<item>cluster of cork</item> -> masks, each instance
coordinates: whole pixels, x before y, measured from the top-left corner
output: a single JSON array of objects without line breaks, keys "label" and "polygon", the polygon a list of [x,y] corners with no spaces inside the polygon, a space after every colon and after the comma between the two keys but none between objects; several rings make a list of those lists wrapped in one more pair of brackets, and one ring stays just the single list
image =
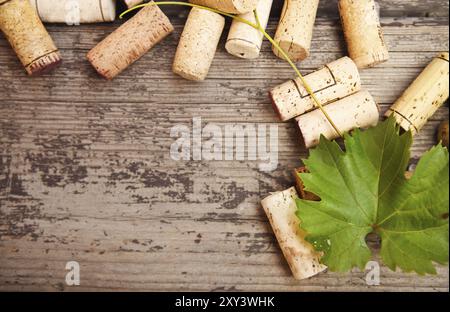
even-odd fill
[{"label": "cluster of cork", "polygon": [[0,0],[0,28],[11,45],[29,75],[34,76],[49,72],[58,66],[62,61],[61,54],[44,26],[43,22],[50,23],[66,23],[70,25],[74,25],[82,23],[110,22],[115,20],[116,16],[116,0],[64,0],[60,1],[48,0]]},{"label": "cluster of cork", "polygon": [[[379,114],[376,102],[368,92],[362,89],[358,70],[375,66],[389,59],[389,52],[384,39],[379,17],[379,8],[375,0],[339,0],[338,5],[349,56],[337,60],[306,76],[305,80],[317,97],[313,99],[299,77],[274,88],[270,92],[274,109],[283,122],[295,118],[299,126],[305,146],[309,148],[317,145],[321,134],[330,139],[336,138],[338,133],[318,107],[316,100],[320,102],[335,125],[341,132],[373,126],[377,123]],[[61,55],[42,22],[71,24],[109,22],[116,20],[116,0],[0,0],[0,28],[10,43],[29,75],[37,75],[50,71],[61,63]],[[143,7],[137,14],[108,36],[89,52],[87,57],[99,74],[108,79],[114,78],[175,30],[166,16],[157,5]],[[180,39],[173,64],[173,72],[186,79],[197,81],[207,79],[225,24],[225,19],[221,14],[195,7],[190,12]],[[402,128],[416,134],[448,97],[448,52],[439,54],[387,112],[386,116],[393,115]],[[277,44],[293,62],[302,61],[310,55],[313,32],[319,0],[285,0],[278,27],[274,39]],[[270,16],[273,0],[189,0],[189,2],[238,16],[265,29]],[[226,51],[239,58],[252,59],[259,57],[264,36],[262,32],[239,20],[233,20],[225,45]],[[130,8],[149,0],[122,0],[125,5]],[[284,58],[278,47],[274,46],[273,51],[276,56]]]},{"label": "cluster of cork", "polygon": [[[356,128],[366,128],[376,125],[379,120],[379,111],[376,102],[369,92],[362,89],[359,70],[372,67],[389,60],[389,52],[384,39],[379,17],[379,8],[375,0],[339,0],[338,5],[349,57],[343,57],[304,77],[305,81],[315,94],[314,100],[299,76],[272,89],[269,93],[276,113],[281,121],[287,121],[295,118],[301,133],[302,140],[307,149],[316,146],[322,135],[329,139],[334,139],[340,136],[324,114],[317,106],[316,100],[320,102],[329,117],[341,132],[348,132]],[[327,269],[319,262],[320,257],[304,239],[305,235],[298,226],[298,219],[294,217],[296,209],[295,198],[316,201],[321,199],[305,190],[300,175],[308,170],[304,167],[294,171],[297,186],[271,195],[262,201],[262,205],[268,217],[282,250],[295,278],[304,280]],[[441,53],[435,58],[387,112],[385,116],[393,115],[401,129],[417,134],[427,121],[449,97],[449,53]],[[280,22],[274,39],[293,61],[302,61],[310,55],[311,41],[319,0],[285,0]],[[439,140],[448,147],[448,122],[441,125],[439,132]],[[273,52],[280,57],[284,57],[275,47]]]},{"label": "cluster of cork", "polygon": [[[193,8],[189,15],[185,26],[177,49],[173,66],[173,72],[188,80],[201,81],[206,79],[213,61],[217,48],[225,26],[225,19],[221,14],[198,8]],[[221,1],[207,0],[188,0],[194,4],[209,7],[230,14],[235,14],[251,22],[256,23],[253,10],[258,9],[260,22],[263,27],[267,25],[273,0],[225,0]],[[258,58],[264,34],[244,23],[234,21],[231,26],[226,44],[226,48],[229,53],[242,58]]]},{"label": "cluster of cork", "polygon": [[[362,89],[359,69],[370,67],[388,60],[388,52],[381,29],[377,7],[373,0],[339,0],[339,10],[350,57],[343,57],[306,76],[305,80],[316,96],[316,99],[312,98],[303,84],[300,78],[293,79],[272,89],[270,93],[274,109],[283,122],[295,118],[300,129],[303,143],[307,148],[315,147],[319,142],[321,134],[330,140],[340,136],[317,105],[316,100],[323,106],[330,118],[341,132],[348,132],[355,128],[365,128],[377,125],[379,118],[379,112],[377,104],[368,91]],[[310,55],[311,43],[316,14],[319,4],[319,0],[299,0],[297,1],[285,1],[281,19],[276,34],[275,39],[291,59],[295,61],[302,61]],[[274,50],[277,55],[283,57],[280,53]]]},{"label": "cluster of cork", "polygon": [[[349,57],[345,57],[331,63],[304,78],[337,128],[342,132],[348,132],[355,128],[366,128],[376,125],[379,119],[378,105],[368,91],[362,90],[359,70],[376,66],[389,60],[389,54],[379,19],[379,5],[373,0],[339,0],[338,5],[344,34],[348,49]],[[448,53],[439,54],[385,115],[394,115],[399,125],[405,130],[416,134],[436,111],[448,99]],[[307,91],[299,77],[273,88],[270,92],[274,110],[283,122],[295,118],[301,132],[301,140],[307,148],[316,147],[322,134],[329,139],[335,139],[340,135],[318,107],[316,102]],[[286,0],[274,40],[281,46],[292,61],[300,61],[309,56],[314,23],[319,0]],[[274,49],[275,54],[282,57],[279,51]]]},{"label": "cluster of cork", "polygon": [[[105,78],[112,79],[138,59],[160,41],[172,32],[173,28],[168,19],[157,6],[146,6],[136,15],[92,49],[88,55],[88,59],[97,71]],[[225,18],[220,14],[212,11],[194,7],[189,14],[177,48],[173,65],[173,72],[178,75],[188,80],[199,81],[205,80],[211,68],[225,25]],[[250,21],[256,22],[253,12],[256,8],[259,14],[258,20],[265,29],[268,21],[273,0],[189,0],[194,4],[211,8],[230,14],[236,14]],[[232,54],[244,58],[255,58],[259,56],[263,38],[262,33],[244,23],[238,22],[233,22],[225,48]],[[125,0],[126,4],[130,7],[140,4],[143,0]]]}]

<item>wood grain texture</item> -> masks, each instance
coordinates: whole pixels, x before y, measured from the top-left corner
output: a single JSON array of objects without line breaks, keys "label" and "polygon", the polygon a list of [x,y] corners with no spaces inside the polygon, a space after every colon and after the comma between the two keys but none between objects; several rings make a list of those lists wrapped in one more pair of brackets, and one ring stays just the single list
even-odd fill
[{"label": "wood grain texture", "polygon": [[[448,17],[449,11],[449,2],[444,0],[425,0],[376,0],[380,7],[381,16],[388,17]],[[333,17],[335,18],[339,16],[337,5],[338,0],[322,0],[319,4],[318,16],[323,17]],[[272,16],[279,16],[282,9],[283,0],[274,0],[274,3],[272,12]],[[163,9],[171,16],[176,16],[180,14],[180,9],[173,7],[167,7]],[[124,8],[118,8],[123,11]]]},{"label": "wood grain texture", "polygon": [[[4,39],[0,40],[0,290],[137,290],[160,291],[168,290],[219,291],[235,290],[268,291],[448,291],[448,266],[438,266],[438,275],[424,277],[382,269],[381,286],[367,287],[364,273],[356,270],[348,274],[325,273],[301,282],[293,280],[259,202],[271,192],[284,189],[296,183],[290,173],[308,153],[299,146],[295,123],[279,123],[279,165],[276,171],[267,174],[258,170],[258,163],[249,161],[179,162],[170,159],[170,128],[177,124],[191,125],[194,116],[222,125],[232,123],[278,123],[267,96],[268,89],[294,76],[287,64],[273,55],[267,42],[263,46],[262,57],[254,61],[241,60],[226,54],[222,40],[207,81],[200,83],[186,81],[171,73],[171,64],[184,21],[176,18],[173,34],[112,82],[101,80],[85,59],[86,52],[119,25],[95,25],[76,27],[50,26],[49,31],[62,51],[65,64],[48,76],[32,79],[25,76],[19,63]],[[448,50],[448,17],[409,18],[383,18],[382,22],[391,53],[391,61],[376,68],[362,71],[363,84],[380,103],[383,113],[438,51]],[[319,18],[316,24],[311,57],[299,65],[305,73],[346,54],[339,22],[335,19]],[[412,153],[414,163],[420,155],[434,144],[434,135],[440,121],[448,117],[448,106],[439,110],[415,141]],[[64,281],[66,261],[77,260],[81,266],[81,287],[67,287]],[[412,15],[424,1],[391,1],[403,8],[413,6]],[[425,1],[429,5],[449,6],[446,1]],[[270,21],[269,33],[274,34],[277,21]],[[371,239],[370,245],[379,250],[377,239]]]}]

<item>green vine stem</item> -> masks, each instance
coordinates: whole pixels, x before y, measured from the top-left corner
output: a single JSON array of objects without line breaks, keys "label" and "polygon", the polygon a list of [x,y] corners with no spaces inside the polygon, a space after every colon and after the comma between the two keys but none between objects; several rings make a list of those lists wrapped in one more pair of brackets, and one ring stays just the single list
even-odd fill
[{"label": "green vine stem", "polygon": [[222,11],[207,7],[190,3],[177,1],[158,1],[156,2],[151,2],[135,6],[127,10],[120,14],[120,18],[134,10],[148,6],[155,5],[177,5],[193,7],[210,11],[233,19],[248,25],[253,28],[261,32],[268,41],[280,52],[283,57],[294,70],[301,81],[306,90],[313,100],[318,108],[319,108],[335,131],[341,137],[343,136],[339,129],[332,120],[317,97],[312,89],[309,85],[300,71],[295,64],[281,47],[265,30],[261,25],[258,16],[256,9],[254,13],[256,21],[256,24],[253,23],[236,15],[227,13]]}]

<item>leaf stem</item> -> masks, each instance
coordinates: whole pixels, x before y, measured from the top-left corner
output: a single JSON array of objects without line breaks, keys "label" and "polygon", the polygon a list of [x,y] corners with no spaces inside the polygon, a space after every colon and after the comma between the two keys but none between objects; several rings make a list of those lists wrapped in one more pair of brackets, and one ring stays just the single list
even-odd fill
[{"label": "leaf stem", "polygon": [[335,131],[341,137],[343,136],[341,132],[326,111],[321,103],[308,83],[295,64],[288,55],[281,47],[265,30],[261,25],[259,20],[257,11],[254,9],[256,24],[251,22],[236,15],[227,13],[222,11],[207,7],[190,3],[177,1],[157,1],[155,2],[151,2],[135,6],[121,13],[119,17],[121,18],[125,15],[137,9],[142,8],[147,6],[158,5],[178,5],[198,8],[210,11],[233,19],[243,23],[261,32],[268,41],[280,52],[283,57],[294,70],[301,81],[306,90],[313,100],[318,108],[319,108]]},{"label": "leaf stem", "polygon": [[258,30],[260,30],[264,28],[261,25],[258,14],[257,9],[256,9],[253,11],[255,19],[257,24],[256,24],[258,28]]}]

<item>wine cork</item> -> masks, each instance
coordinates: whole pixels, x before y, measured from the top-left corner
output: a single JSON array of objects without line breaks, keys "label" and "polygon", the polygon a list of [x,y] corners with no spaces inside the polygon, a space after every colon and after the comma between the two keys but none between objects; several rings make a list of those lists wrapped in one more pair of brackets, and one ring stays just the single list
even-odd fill
[{"label": "wine cork", "polygon": [[225,19],[221,15],[204,9],[192,8],[186,23],[178,45],[173,66],[173,72],[188,80],[200,81],[205,79],[208,73],[214,57],[225,23]]},{"label": "wine cork", "polygon": [[162,12],[157,5],[143,7],[136,15],[121,26],[101,42],[88,53],[87,57],[98,73],[108,80],[112,79],[141,57],[153,47],[171,33],[174,29],[166,15]]},{"label": "wine cork", "polygon": [[189,0],[190,3],[212,8],[226,13],[237,14],[241,14],[250,12],[254,10],[257,6],[258,0],[201,0]]},{"label": "wine cork", "polygon": [[110,22],[114,21],[116,16],[116,0],[49,0],[29,0],[43,22],[52,23],[65,23],[69,25],[77,25],[81,23],[87,23]]},{"label": "wine cork", "polygon": [[[368,91],[361,91],[353,95],[332,103],[325,107],[325,109],[331,119],[342,133],[350,131],[356,128],[366,128],[377,125],[379,118],[379,112],[377,104]],[[304,143],[307,149],[313,147],[319,144],[321,134],[330,140],[338,138],[339,136],[320,109],[317,109],[297,118],[296,120],[300,129]]]},{"label": "wine cork", "polygon": [[295,279],[300,280],[306,279],[326,270],[326,267],[320,263],[321,254],[315,250],[311,244],[305,240],[306,233],[300,227],[300,221],[296,215],[297,208],[296,203],[298,196],[294,186],[282,192],[277,192],[266,198],[262,201],[262,205],[268,218],[283,253],[287,261]]},{"label": "wine cork", "polygon": [[389,53],[385,41],[379,18],[378,8],[374,0],[339,0],[339,10],[344,33],[348,48],[349,55],[355,62],[359,68],[365,68],[372,67],[389,59]]},{"label": "wine cork", "polygon": [[397,122],[405,131],[410,130],[413,135],[417,134],[422,128],[428,120],[449,97],[449,53],[445,52],[440,54],[430,63],[386,113],[386,116],[394,115]]},{"label": "wine cork", "polygon": [[0,0],[0,29],[5,35],[29,75],[37,75],[48,72],[61,63],[61,57],[59,52],[53,41],[33,8],[27,0]]},{"label": "wine cork", "polygon": [[[231,54],[238,57],[248,59],[253,59],[259,56],[264,36],[262,32],[244,23],[234,20],[231,26],[226,44],[226,50]],[[274,0],[259,0],[257,8],[256,8],[260,25],[265,29],[267,26],[273,1]],[[253,11],[239,16],[244,19],[256,24],[257,22]]]},{"label": "wine cork", "polygon": [[145,1],[143,0],[124,0],[125,3],[128,8],[131,8],[138,5],[143,3]]},{"label": "wine cork", "polygon": [[[321,69],[304,77],[306,81],[311,88],[322,105],[326,105],[330,103],[355,93],[361,90],[361,81],[358,69],[353,61],[349,57],[344,57],[328,64]],[[317,108],[317,105],[306,90],[300,78],[296,78],[278,86],[271,90],[269,94],[272,100],[273,107],[282,121],[286,121]]]},{"label": "wine cork", "polygon": [[[298,61],[306,59],[310,54],[310,50],[314,25],[318,8],[319,0],[285,0],[279,24],[274,39],[287,54],[292,61]],[[273,51],[276,56],[283,58],[283,57],[279,50],[273,45]]]},{"label": "wine cork", "polygon": [[320,199],[318,196],[312,193],[305,190],[305,187],[303,181],[300,176],[299,174],[305,173],[309,173],[308,169],[305,167],[299,167],[301,168],[297,168],[294,170],[294,174],[296,182],[296,187],[297,191],[300,196],[301,199],[313,201],[319,201]]}]

